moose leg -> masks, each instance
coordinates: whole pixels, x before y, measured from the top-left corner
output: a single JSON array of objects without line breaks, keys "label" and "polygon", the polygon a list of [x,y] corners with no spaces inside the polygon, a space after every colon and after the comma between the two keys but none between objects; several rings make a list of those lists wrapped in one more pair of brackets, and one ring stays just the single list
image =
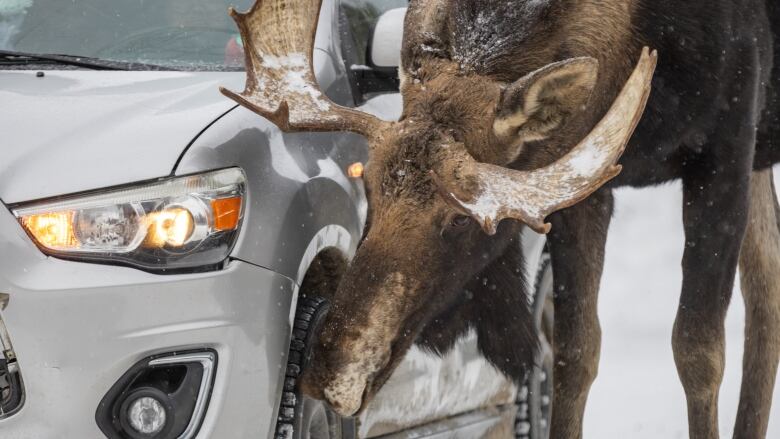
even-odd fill
[{"label": "moose leg", "polygon": [[766,437],[773,392],[780,356],[780,230],[778,226],[778,207],[773,185],[771,168],[753,173],[751,184],[751,194],[747,228],[741,249],[739,266],[742,292],[746,310],[745,343],[740,401],[733,438],[760,439]]},{"label": "moose leg", "polygon": [[686,243],[682,262],[683,276],[682,292],[674,326],[672,344],[677,370],[686,394],[689,424],[689,438],[694,439],[718,439],[718,418],[717,401],[725,363],[724,321],[732,292],[739,253],[747,221],[748,202],[752,155],[749,150],[740,156],[739,148],[722,145],[721,149],[735,153],[726,158],[701,157],[696,166],[686,170],[683,180],[683,218]]},{"label": "moose leg", "polygon": [[589,389],[597,374],[601,337],[601,332],[597,314],[597,296],[603,267],[606,238],[612,212],[613,200],[610,189],[602,189],[583,202],[550,217],[553,226],[549,240],[554,278],[554,299],[555,313],[554,336],[554,393],[551,435],[552,439],[574,439],[582,437],[582,421]]}]

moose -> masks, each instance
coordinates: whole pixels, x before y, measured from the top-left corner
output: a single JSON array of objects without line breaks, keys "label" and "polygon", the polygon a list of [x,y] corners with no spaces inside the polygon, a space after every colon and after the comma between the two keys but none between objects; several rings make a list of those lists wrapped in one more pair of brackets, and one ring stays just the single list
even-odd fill
[{"label": "moose", "polygon": [[780,235],[771,168],[780,158],[772,142],[780,138],[780,4],[774,0],[411,0],[407,13],[399,73],[404,107],[400,121],[390,123],[329,101],[317,85],[310,65],[320,0],[259,0],[245,15],[231,10],[244,40],[248,81],[242,94],[223,89],[223,93],[287,131],[350,131],[367,137],[371,153],[364,175],[369,211],[364,237],[338,286],[301,390],[328,403],[341,415],[353,416],[368,404],[413,342],[442,354],[467,330],[476,330],[480,352],[501,371],[519,383],[534,360],[535,341],[520,267],[524,264],[517,244],[522,226],[547,234],[554,275],[554,393],[551,437],[580,438],[588,391],[597,373],[601,336],[596,305],[613,202],[612,189],[621,186],[641,187],[682,179],[685,240],[682,293],[672,336],[674,358],[687,398],[690,438],[719,438],[717,401],[724,368],[724,320],[739,265],[746,310],[744,372],[734,438],[765,438],[780,350]]}]

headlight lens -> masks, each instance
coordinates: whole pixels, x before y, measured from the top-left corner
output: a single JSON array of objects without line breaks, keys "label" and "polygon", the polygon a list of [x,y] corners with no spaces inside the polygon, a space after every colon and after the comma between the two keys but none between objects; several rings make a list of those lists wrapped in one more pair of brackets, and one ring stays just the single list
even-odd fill
[{"label": "headlight lens", "polygon": [[26,230],[44,252],[51,255],[89,261],[121,262],[152,270],[159,270],[213,266],[225,260],[234,244],[241,223],[245,188],[245,175],[240,169],[233,168],[197,175],[162,180],[133,187],[104,191],[87,195],[62,198],[55,201],[16,205],[11,209]]}]

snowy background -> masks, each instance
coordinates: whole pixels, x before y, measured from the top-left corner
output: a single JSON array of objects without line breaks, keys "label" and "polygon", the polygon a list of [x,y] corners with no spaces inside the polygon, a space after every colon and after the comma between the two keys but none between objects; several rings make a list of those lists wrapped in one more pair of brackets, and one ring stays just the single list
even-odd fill
[{"label": "snowy background", "polygon": [[[683,251],[683,238],[680,184],[648,189],[621,189],[617,191],[616,210],[607,245],[607,258],[600,296],[599,309],[603,333],[600,369],[589,398],[584,427],[585,438],[675,439],[688,437],[687,418],[684,393],[676,373],[671,346],[671,335],[678,302],[681,282],[680,263]],[[720,395],[720,430],[722,438],[731,437],[738,403],[743,343],[744,308],[738,286],[736,285],[726,324],[727,362],[724,380]],[[780,438],[780,392],[776,387],[769,429],[767,438]]]}]

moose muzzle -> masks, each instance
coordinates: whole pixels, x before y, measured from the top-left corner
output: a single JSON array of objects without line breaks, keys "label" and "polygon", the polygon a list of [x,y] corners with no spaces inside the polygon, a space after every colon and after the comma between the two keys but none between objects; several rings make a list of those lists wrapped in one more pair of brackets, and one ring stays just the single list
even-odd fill
[{"label": "moose muzzle", "polygon": [[304,373],[301,389],[310,396],[328,402],[337,413],[343,416],[353,416],[361,410],[375,388],[375,380],[383,381],[395,360],[399,350],[404,351],[412,342],[403,338],[403,326],[412,308],[408,294],[415,289],[403,274],[397,272],[387,275],[373,294],[364,296],[356,300],[345,299],[353,294],[339,294],[328,315],[318,343],[314,348],[311,360]]}]

